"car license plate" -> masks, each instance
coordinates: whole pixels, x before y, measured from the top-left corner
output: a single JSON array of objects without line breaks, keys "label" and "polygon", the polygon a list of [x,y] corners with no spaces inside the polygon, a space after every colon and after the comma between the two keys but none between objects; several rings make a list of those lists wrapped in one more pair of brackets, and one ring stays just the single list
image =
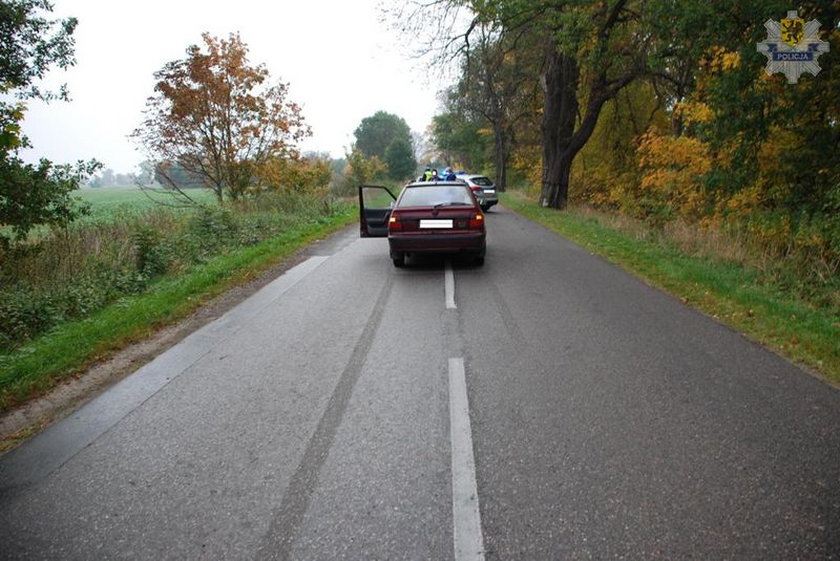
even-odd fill
[{"label": "car license plate", "polygon": [[433,219],[421,219],[418,227],[423,228],[451,229],[453,226],[453,220]]},{"label": "car license plate", "polygon": [[487,189],[483,191],[485,195],[493,195],[497,192],[493,189]]}]

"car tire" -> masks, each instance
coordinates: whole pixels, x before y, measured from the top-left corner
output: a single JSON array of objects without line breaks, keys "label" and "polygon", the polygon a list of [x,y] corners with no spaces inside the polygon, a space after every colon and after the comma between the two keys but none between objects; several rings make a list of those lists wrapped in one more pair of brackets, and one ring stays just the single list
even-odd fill
[{"label": "car tire", "polygon": [[485,262],[485,258],[484,255],[483,255],[476,257],[474,260],[474,264],[477,266],[483,266]]},{"label": "car tire", "polygon": [[393,256],[392,259],[393,263],[395,267],[400,268],[404,267],[405,263],[405,255],[403,254],[398,254],[400,255]]}]

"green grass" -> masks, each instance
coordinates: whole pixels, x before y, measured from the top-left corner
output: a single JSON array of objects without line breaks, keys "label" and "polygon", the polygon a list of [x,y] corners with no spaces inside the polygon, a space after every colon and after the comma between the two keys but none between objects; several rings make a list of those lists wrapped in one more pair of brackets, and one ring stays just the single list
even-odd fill
[{"label": "green grass", "polygon": [[[91,224],[108,223],[115,223],[153,210],[163,205],[169,206],[171,211],[177,211],[179,203],[171,194],[160,188],[118,187],[110,187],[92,188],[84,187],[73,192],[73,197],[90,206],[90,214],[81,216],[73,223],[73,227],[84,227]],[[215,196],[207,189],[190,189],[187,194],[197,202],[203,204],[210,204],[215,202]],[[28,235],[31,240],[50,234],[51,228],[41,225],[33,228]],[[5,227],[10,233],[12,228]]]},{"label": "green grass", "polygon": [[[118,220],[127,214],[136,214],[152,210],[162,204],[167,205],[177,205],[177,201],[165,190],[158,188],[120,187],[104,187],[100,188],[81,188],[73,194],[91,206],[91,215],[81,219],[78,223],[83,224],[93,221],[107,221]],[[192,189],[188,191],[190,197],[201,203],[213,203],[215,199],[213,193],[204,189]]]},{"label": "green grass", "polygon": [[[106,207],[113,207],[128,204],[135,206],[151,207],[158,201],[166,202],[171,199],[166,190],[159,188],[119,187],[112,187],[90,188],[84,187],[73,193],[83,200],[97,206]],[[211,202],[215,200],[213,193],[205,189],[192,189],[187,191],[191,196],[202,202]]]},{"label": "green grass", "polygon": [[177,276],[166,277],[155,283],[143,294],[125,297],[85,319],[62,324],[49,333],[30,342],[12,354],[0,358],[0,412],[40,394],[93,363],[130,343],[146,337],[159,328],[183,318],[210,298],[253,277],[309,243],[357,220],[356,208],[348,205],[345,212],[293,226],[279,236],[246,248],[213,258],[203,264],[195,266]]},{"label": "green grass", "polygon": [[794,361],[809,367],[835,383],[840,382],[840,313],[835,309],[815,307],[803,301],[790,291],[762,278],[760,271],[726,260],[686,255],[673,244],[651,237],[644,237],[610,227],[607,220],[600,220],[595,216],[572,209],[560,212],[542,207],[515,194],[503,194],[501,201],[508,207],[564,236],[594,253],[601,255],[657,287],[666,291]]}]

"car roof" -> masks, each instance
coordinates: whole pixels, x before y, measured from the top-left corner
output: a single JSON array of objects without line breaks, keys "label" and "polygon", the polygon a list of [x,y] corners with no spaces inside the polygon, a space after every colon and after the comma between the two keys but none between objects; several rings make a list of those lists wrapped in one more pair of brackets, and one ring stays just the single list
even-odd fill
[{"label": "car roof", "polygon": [[477,206],[478,203],[469,187],[465,182],[457,181],[441,181],[439,182],[414,182],[407,184],[398,197],[396,207],[401,208],[428,207],[437,205],[443,201],[450,201]]},{"label": "car roof", "polygon": [[460,180],[456,180],[450,181],[443,180],[439,181],[417,181],[411,182],[405,185],[406,188],[411,187],[440,186],[465,186],[465,182]]}]

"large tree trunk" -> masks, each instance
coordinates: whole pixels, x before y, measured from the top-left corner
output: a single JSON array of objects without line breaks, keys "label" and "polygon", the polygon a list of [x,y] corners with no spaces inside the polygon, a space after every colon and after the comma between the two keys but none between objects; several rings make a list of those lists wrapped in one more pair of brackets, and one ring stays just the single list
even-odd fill
[{"label": "large tree trunk", "polygon": [[508,148],[509,144],[507,130],[499,121],[493,122],[494,132],[494,164],[496,172],[496,185],[499,190],[504,191],[506,187],[506,179]]},{"label": "large tree trunk", "polygon": [[574,156],[567,150],[553,156],[553,159],[548,166],[544,166],[544,174],[542,190],[541,205],[559,209],[565,208],[568,198],[570,176],[572,161]]},{"label": "large tree trunk", "polygon": [[571,158],[568,153],[569,145],[574,132],[578,109],[577,90],[579,79],[579,69],[575,58],[558,52],[552,41],[547,48],[545,71],[543,78],[544,102],[544,114],[542,127],[543,139],[543,166],[542,189],[540,205],[563,209],[567,201]]},{"label": "large tree trunk", "polygon": [[545,72],[543,78],[544,99],[543,138],[543,169],[540,205],[561,209],[567,205],[572,164],[575,157],[592,135],[601,110],[605,102],[634,78],[635,74],[631,73],[608,85],[606,77],[603,73],[590,78],[585,113],[577,126],[579,104],[577,96],[580,77],[579,67],[575,58],[557,51],[554,45],[550,44],[547,50]]}]

